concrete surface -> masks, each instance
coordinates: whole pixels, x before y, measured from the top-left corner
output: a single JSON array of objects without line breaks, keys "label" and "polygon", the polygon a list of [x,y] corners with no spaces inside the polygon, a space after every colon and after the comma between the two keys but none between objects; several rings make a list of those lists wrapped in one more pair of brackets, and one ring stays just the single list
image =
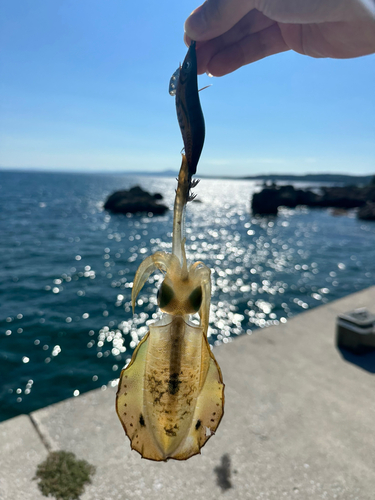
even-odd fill
[{"label": "concrete surface", "polygon": [[[258,331],[215,349],[215,356],[221,366],[226,387],[225,415],[216,433],[202,450],[202,454],[183,462],[156,463],[141,459],[137,452],[131,452],[129,444],[115,413],[115,388],[95,391],[34,412],[32,416],[45,440],[51,448],[71,451],[98,467],[91,486],[87,487],[81,500],[120,500],[145,499],[149,500],[220,499],[248,499],[255,500],[306,499],[375,500],[375,357],[358,359],[367,370],[345,359],[335,347],[335,319],[338,313],[364,306],[375,312],[375,286],[340,300],[304,313],[281,325]],[[0,465],[9,459],[3,453],[12,448],[13,465],[7,464],[7,470],[18,468],[22,481],[12,495],[4,498],[14,500],[39,497],[30,493],[35,490],[35,482],[23,480],[25,451],[34,447],[28,440],[35,440],[35,453],[28,464],[31,479],[40,454],[40,462],[46,455],[34,429],[25,431],[29,418],[22,416],[0,425],[3,438]],[[6,476],[0,482],[0,493],[10,491],[12,481]],[[9,445],[16,433],[16,445]],[[19,433],[12,428],[19,427]]]},{"label": "concrete surface", "polygon": [[36,471],[37,465],[47,457],[47,451],[28,416],[22,415],[0,424],[0,500],[7,500],[19,499],[28,500],[38,500],[46,498],[39,491],[36,481],[32,480]]}]

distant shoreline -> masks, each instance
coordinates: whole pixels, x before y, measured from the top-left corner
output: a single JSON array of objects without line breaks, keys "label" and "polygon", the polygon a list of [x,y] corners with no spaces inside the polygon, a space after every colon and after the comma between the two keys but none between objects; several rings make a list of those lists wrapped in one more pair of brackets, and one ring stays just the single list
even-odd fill
[{"label": "distant shoreline", "polygon": [[354,176],[343,174],[307,174],[303,175],[281,174],[265,174],[263,175],[232,177],[226,176],[208,176],[202,175],[201,178],[214,178],[240,180],[254,180],[275,182],[279,181],[302,182],[338,183],[349,184],[368,184],[374,175]]},{"label": "distant shoreline", "polygon": [[[335,183],[346,184],[365,185],[370,182],[374,175],[363,175],[359,176],[344,174],[321,174],[317,173],[315,174],[294,175],[292,174],[264,174],[249,176],[202,175],[198,174],[197,176],[203,179],[215,179],[261,181],[277,182],[279,181],[317,183]],[[159,172],[145,171],[80,171],[33,169],[9,169],[0,167],[0,173],[32,173],[69,174],[106,175],[143,176],[166,177],[177,177],[178,173],[177,171],[168,170]]]}]

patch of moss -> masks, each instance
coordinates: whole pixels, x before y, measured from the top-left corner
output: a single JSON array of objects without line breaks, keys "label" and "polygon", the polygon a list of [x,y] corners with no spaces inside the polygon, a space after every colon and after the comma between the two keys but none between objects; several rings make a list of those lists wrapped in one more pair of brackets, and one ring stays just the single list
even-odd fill
[{"label": "patch of moss", "polygon": [[50,452],[50,453],[45,461],[38,465],[34,480],[39,479],[38,487],[44,496],[53,496],[58,500],[78,500],[80,495],[84,492],[84,485],[91,483],[91,476],[95,471],[95,467],[84,460],[77,460],[74,453],[64,451]]}]

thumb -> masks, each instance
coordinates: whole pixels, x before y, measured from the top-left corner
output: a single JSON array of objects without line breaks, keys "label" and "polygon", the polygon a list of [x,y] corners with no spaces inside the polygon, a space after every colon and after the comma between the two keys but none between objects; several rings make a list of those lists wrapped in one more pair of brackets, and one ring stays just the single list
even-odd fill
[{"label": "thumb", "polygon": [[255,8],[256,0],[206,0],[203,4],[192,12],[185,22],[185,31],[187,36],[191,39],[197,41],[203,41],[212,39],[226,32],[231,28],[251,10]]}]

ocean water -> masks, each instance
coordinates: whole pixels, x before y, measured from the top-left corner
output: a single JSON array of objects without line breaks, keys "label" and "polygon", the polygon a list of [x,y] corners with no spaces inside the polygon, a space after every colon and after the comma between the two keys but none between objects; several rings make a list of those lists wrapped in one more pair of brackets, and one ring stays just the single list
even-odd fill
[{"label": "ocean water", "polygon": [[[129,360],[135,347],[147,330],[147,325],[158,317],[156,293],[161,275],[154,274],[139,295],[135,317],[132,316],[130,300],[132,283],[137,267],[145,257],[158,250],[171,251],[172,210],[160,217],[111,215],[102,209],[107,195],[118,189],[139,185],[148,190],[162,193],[166,204],[172,209],[176,182],[173,178],[117,175],[9,172],[0,172],[0,420],[28,412],[69,397],[116,382],[123,367]],[[353,212],[338,217],[328,210],[312,210],[304,208],[282,211],[278,217],[252,217],[250,210],[251,193],[260,188],[255,182],[203,179],[195,190],[201,203],[189,203],[187,218],[187,253],[190,260],[203,260],[212,270],[213,291],[209,335],[211,344],[229,343],[237,336],[288,320],[293,315],[375,284],[375,224],[358,221]]]}]

